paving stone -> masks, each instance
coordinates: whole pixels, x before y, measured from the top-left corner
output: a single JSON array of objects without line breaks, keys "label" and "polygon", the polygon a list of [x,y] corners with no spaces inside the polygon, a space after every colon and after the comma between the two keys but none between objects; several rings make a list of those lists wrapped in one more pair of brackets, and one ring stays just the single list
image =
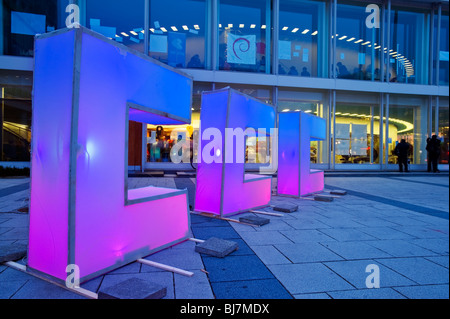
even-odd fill
[{"label": "paving stone", "polygon": [[418,286],[397,287],[393,288],[408,298],[413,299],[449,299],[449,285],[448,284],[444,285],[440,285]]},{"label": "paving stone", "polygon": [[27,247],[26,245],[18,244],[1,244],[1,241],[0,244],[0,263],[1,263],[9,261],[15,261],[20,259],[27,255]]},{"label": "paving stone", "polygon": [[325,196],[318,195],[314,196],[314,198],[315,201],[327,202],[331,202],[335,199],[332,197]]},{"label": "paving stone", "polygon": [[340,291],[328,292],[333,299],[405,299],[405,297],[400,294],[396,291],[390,288],[373,288],[371,289],[362,289],[354,290]]},{"label": "paving stone", "polygon": [[257,226],[261,226],[270,223],[270,219],[257,216],[247,216],[243,217],[240,217],[239,220],[241,222],[252,224]]},{"label": "paving stone", "polygon": [[292,299],[292,297],[277,279],[261,279],[259,280],[238,281],[224,282],[215,282],[211,284],[216,298],[221,299]]},{"label": "paving stone", "polygon": [[196,252],[216,257],[222,258],[226,256],[232,252],[238,249],[238,244],[235,242],[221,239],[213,237],[204,242],[196,245],[195,250]]},{"label": "paving stone", "polygon": [[274,279],[273,275],[256,255],[249,256],[231,256],[224,258],[204,257],[203,260],[205,268],[209,273],[208,275],[211,283],[214,282],[239,281],[245,280],[266,279]]},{"label": "paving stone", "polygon": [[288,204],[277,204],[279,205],[275,205],[273,208],[274,211],[278,211],[286,213],[290,213],[294,212],[298,210],[298,205]]},{"label": "paving stone", "polygon": [[167,288],[155,283],[147,281],[137,278],[130,278],[109,287],[99,289],[98,296],[99,299],[160,299],[167,295]]}]

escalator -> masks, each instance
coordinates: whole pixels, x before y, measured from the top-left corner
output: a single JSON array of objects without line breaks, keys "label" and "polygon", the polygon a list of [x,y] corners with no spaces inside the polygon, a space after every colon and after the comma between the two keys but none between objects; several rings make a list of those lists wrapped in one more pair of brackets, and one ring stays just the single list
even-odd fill
[{"label": "escalator", "polygon": [[3,130],[2,161],[30,161],[30,151],[31,129],[27,126],[5,121],[3,123]]}]

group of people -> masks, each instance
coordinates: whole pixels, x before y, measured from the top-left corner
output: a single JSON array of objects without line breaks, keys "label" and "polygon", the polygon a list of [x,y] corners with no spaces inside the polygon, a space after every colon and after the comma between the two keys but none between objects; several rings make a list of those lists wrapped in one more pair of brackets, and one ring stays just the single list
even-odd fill
[{"label": "group of people", "polygon": [[[438,160],[440,155],[441,149],[440,141],[435,134],[431,138],[427,138],[427,143],[426,147],[427,153],[427,165],[428,163],[427,171],[437,173],[435,172],[439,172],[438,167]],[[409,172],[408,163],[408,158],[411,152],[412,147],[405,139],[401,139],[400,143],[397,144],[394,150],[394,153],[398,158],[399,172]]]}]

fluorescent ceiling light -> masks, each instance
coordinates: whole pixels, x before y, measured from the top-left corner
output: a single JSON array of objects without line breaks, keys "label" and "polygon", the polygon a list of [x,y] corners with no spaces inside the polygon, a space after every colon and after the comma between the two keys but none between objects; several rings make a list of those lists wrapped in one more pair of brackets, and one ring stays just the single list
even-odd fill
[{"label": "fluorescent ceiling light", "polygon": [[282,112],[286,112],[290,111],[290,109],[283,109]]},{"label": "fluorescent ceiling light", "polygon": [[171,26],[171,29],[176,32],[177,31],[179,30],[174,26]]},{"label": "fluorescent ceiling light", "polygon": [[239,24],[239,28],[244,28],[244,24]]},{"label": "fluorescent ceiling light", "polygon": [[369,41],[367,41],[361,44],[362,45],[366,45],[371,42]]},{"label": "fluorescent ceiling light", "polygon": [[159,28],[164,32],[167,32],[167,29],[164,27]]},{"label": "fluorescent ceiling light", "polygon": [[251,29],[252,27],[252,29],[256,27],[256,25],[255,24],[251,24],[250,27]]},{"label": "fluorescent ceiling light", "polygon": [[233,28],[233,24],[228,24],[228,28]]},{"label": "fluorescent ceiling light", "polygon": [[[187,31],[189,30],[188,26],[187,25],[183,25],[182,28]],[[220,23],[219,26],[220,27],[221,27]]]},{"label": "fluorescent ceiling light", "polygon": [[359,43],[363,41],[364,40],[360,39],[356,41],[355,42],[355,43]]},{"label": "fluorescent ceiling light", "polygon": [[313,36],[318,34],[318,31],[317,30],[315,31],[310,35],[314,35]]},{"label": "fluorescent ceiling light", "polygon": [[354,37],[350,37],[352,38],[347,39],[347,42],[350,42],[356,39]]},{"label": "fluorescent ceiling light", "polygon": [[339,40],[343,40],[348,37],[345,35],[341,37],[340,36]]},{"label": "fluorescent ceiling light", "polygon": [[376,47],[374,48],[377,49],[381,48],[381,46],[379,45]]},{"label": "fluorescent ceiling light", "polygon": [[262,29],[266,29],[266,25],[262,25],[261,28]]},{"label": "fluorescent ceiling light", "polygon": [[194,27],[197,31],[198,30],[200,29],[199,25],[194,25]]},{"label": "fluorescent ceiling light", "polygon": [[126,33],[124,32],[123,32],[121,32],[122,35],[126,37],[130,36]]},{"label": "fluorescent ceiling light", "polygon": [[295,28],[290,32],[295,33],[299,30],[299,28]]},{"label": "fluorescent ceiling light", "polygon": [[139,35],[134,31],[130,31],[130,33],[134,35]]},{"label": "fluorescent ceiling light", "polygon": [[285,31],[289,28],[286,26],[281,29],[284,31]]},{"label": "fluorescent ceiling light", "polygon": [[305,29],[302,33],[303,34],[307,34],[310,30],[309,29]]}]

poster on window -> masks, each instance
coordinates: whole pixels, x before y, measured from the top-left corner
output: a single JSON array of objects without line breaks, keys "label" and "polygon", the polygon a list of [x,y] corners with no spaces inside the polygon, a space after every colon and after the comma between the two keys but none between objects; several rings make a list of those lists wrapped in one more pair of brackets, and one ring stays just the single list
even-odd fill
[{"label": "poster on window", "polygon": [[247,64],[252,65],[256,64],[256,35],[248,35],[246,36],[242,35],[238,35],[228,34],[227,43],[227,62],[232,63]]},{"label": "poster on window", "polygon": [[186,34],[182,33],[169,32],[168,39],[168,64],[173,67],[185,67],[186,55]]},{"label": "poster on window", "polygon": [[352,141],[351,146],[351,154],[354,155],[363,156],[367,155],[367,149],[368,145],[367,136],[367,125],[363,124],[352,124],[352,132],[351,137]]}]

